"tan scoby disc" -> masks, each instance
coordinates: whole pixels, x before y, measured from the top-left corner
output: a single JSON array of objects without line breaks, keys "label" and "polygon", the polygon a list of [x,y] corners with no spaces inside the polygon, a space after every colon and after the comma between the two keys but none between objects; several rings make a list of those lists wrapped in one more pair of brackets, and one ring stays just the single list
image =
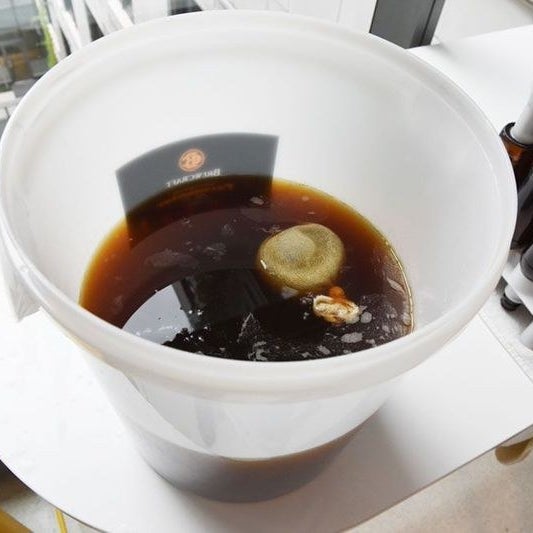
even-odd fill
[{"label": "tan scoby disc", "polygon": [[344,246],[339,237],[332,231],[323,225],[314,223],[293,226],[266,239],[260,246],[257,256],[257,265],[269,282],[281,288],[286,287],[294,289],[299,292],[313,291],[332,284],[337,276],[344,260]]}]

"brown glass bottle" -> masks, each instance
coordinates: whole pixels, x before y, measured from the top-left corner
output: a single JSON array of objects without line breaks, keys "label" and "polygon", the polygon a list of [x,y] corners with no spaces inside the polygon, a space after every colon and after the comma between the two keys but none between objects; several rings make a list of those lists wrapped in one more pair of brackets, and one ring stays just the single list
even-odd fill
[{"label": "brown glass bottle", "polygon": [[517,219],[514,233],[511,245],[511,249],[522,249],[533,244],[533,167],[532,167],[518,191],[517,214]]},{"label": "brown glass bottle", "polygon": [[508,123],[502,130],[500,135],[511,161],[512,166],[514,171],[517,189],[521,188],[525,182],[528,175],[533,165],[533,144],[524,144],[515,139],[512,134],[511,131],[515,123]]}]

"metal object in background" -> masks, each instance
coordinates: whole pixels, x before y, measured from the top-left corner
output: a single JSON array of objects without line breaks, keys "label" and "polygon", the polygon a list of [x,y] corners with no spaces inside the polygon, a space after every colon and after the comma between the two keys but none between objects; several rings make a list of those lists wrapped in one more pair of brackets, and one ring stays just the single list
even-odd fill
[{"label": "metal object in background", "polygon": [[373,18],[370,29],[370,33],[379,36],[404,48],[408,48],[432,44],[431,43],[445,0],[377,0]]},{"label": "metal object in background", "polygon": [[[531,312],[533,309],[533,243],[521,256],[519,261],[513,269],[505,274],[504,277],[507,284],[500,301],[503,308],[509,311],[514,311],[522,304]],[[522,332],[519,338],[521,343],[530,350],[533,350],[533,321]]]}]

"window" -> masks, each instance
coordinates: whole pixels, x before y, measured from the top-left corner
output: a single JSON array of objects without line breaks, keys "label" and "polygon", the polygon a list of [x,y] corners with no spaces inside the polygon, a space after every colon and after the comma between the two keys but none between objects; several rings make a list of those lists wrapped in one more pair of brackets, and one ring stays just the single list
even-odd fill
[{"label": "window", "polygon": [[40,77],[55,60],[51,46],[47,46],[46,27],[42,22],[34,2],[27,0],[13,0],[9,2],[0,2],[0,91],[7,90],[14,84]]}]

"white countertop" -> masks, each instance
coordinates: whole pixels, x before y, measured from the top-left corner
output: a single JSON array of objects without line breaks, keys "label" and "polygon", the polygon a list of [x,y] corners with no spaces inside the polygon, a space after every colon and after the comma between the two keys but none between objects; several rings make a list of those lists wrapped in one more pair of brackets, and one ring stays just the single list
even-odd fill
[{"label": "white countertop", "polygon": [[[253,504],[231,504],[212,502],[176,490],[156,475],[136,453],[124,429],[74,345],[40,312],[16,324],[10,317],[5,298],[0,296],[0,458],[29,486],[47,500],[79,520],[106,531],[268,532],[273,531],[310,532],[338,531],[357,524],[386,509],[533,424],[533,384],[478,316],[459,337],[434,357],[408,374],[387,404],[364,425],[356,437],[327,470],[304,488],[272,501]],[[533,49],[533,25],[413,51],[457,81],[481,106],[497,129],[517,116],[533,84],[533,68],[527,71],[528,50]]]},{"label": "white countertop", "polygon": [[432,65],[452,79],[477,103],[498,131],[507,123],[516,120],[526,104],[533,88],[533,63],[531,59],[531,51],[533,47],[533,24],[503,31],[486,34],[441,44],[413,49],[412,52]]}]

